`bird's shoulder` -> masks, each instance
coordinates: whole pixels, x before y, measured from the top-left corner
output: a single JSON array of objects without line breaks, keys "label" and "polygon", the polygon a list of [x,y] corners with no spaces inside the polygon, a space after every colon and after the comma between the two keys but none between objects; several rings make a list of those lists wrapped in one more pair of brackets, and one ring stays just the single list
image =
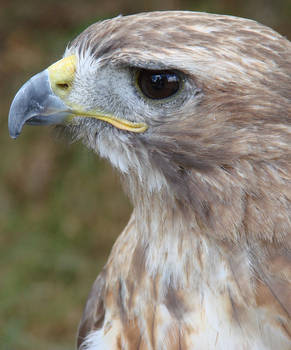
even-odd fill
[{"label": "bird's shoulder", "polygon": [[104,300],[105,287],[106,279],[106,272],[104,268],[95,281],[92,288],[85,307],[82,318],[80,322],[77,341],[78,349],[84,341],[86,337],[90,331],[97,329],[101,327],[103,323],[105,315]]}]

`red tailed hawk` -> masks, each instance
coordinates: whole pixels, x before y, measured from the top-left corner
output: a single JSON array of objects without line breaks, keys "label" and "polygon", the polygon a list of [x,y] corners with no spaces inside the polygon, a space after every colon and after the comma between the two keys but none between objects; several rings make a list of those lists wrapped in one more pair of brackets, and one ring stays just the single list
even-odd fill
[{"label": "red tailed hawk", "polygon": [[291,165],[291,43],[271,29],[250,20],[227,16],[190,12],[156,12],[116,18],[93,24],[68,45],[64,58],[29,80],[16,95],[10,110],[9,127],[11,136],[16,138],[24,124],[62,124],[73,136],[107,159],[119,170],[134,207],[129,223],[116,241],[106,265],[94,284],[81,321],[78,340],[78,349],[97,350],[103,349],[144,350],[193,350],[215,349],[224,350],[290,350],[290,299]]}]

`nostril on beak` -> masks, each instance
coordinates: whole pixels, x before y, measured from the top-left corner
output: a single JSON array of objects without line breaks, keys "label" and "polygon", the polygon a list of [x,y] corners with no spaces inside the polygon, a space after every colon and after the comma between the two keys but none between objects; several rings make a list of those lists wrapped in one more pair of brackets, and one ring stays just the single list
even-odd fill
[{"label": "nostril on beak", "polygon": [[51,87],[55,94],[62,98],[66,98],[69,92],[72,87],[75,75],[76,67],[76,56],[72,55],[64,58],[58,61],[52,65],[48,68],[49,79]]},{"label": "nostril on beak", "polygon": [[57,83],[56,86],[61,89],[63,90],[67,90],[69,88],[69,84],[67,83]]}]

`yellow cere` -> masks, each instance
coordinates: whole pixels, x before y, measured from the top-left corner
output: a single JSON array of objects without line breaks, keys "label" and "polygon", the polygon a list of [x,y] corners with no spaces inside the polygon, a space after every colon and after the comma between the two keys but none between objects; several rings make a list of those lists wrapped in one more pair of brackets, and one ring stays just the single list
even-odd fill
[{"label": "yellow cere", "polygon": [[75,76],[76,66],[76,62],[77,60],[75,55],[71,55],[60,60],[48,67],[49,78],[52,90],[57,95],[63,98],[67,95],[72,85]]}]

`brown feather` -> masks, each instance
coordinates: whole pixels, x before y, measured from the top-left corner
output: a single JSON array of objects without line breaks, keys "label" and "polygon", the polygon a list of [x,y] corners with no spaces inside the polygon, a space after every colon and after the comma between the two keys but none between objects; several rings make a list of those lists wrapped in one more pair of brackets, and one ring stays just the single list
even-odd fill
[{"label": "brown feather", "polygon": [[[88,301],[80,328],[79,346],[89,333],[84,348],[93,349],[89,339],[94,332],[112,349],[165,349],[170,350],[193,349],[290,349],[290,277],[291,189],[291,43],[271,29],[249,20],[232,17],[188,12],[159,12],[117,18],[92,25],[71,43],[68,50],[82,55],[87,52],[102,65],[177,69],[191,80],[193,94],[191,101],[173,112],[163,109],[160,116],[152,119],[148,133],[127,136],[119,144],[137,160],[124,176],[124,182],[135,207],[132,218],[114,246],[105,269],[96,281]],[[72,130],[96,151],[95,128],[84,123]],[[153,173],[163,183],[158,190],[150,190],[147,181]]]}]

